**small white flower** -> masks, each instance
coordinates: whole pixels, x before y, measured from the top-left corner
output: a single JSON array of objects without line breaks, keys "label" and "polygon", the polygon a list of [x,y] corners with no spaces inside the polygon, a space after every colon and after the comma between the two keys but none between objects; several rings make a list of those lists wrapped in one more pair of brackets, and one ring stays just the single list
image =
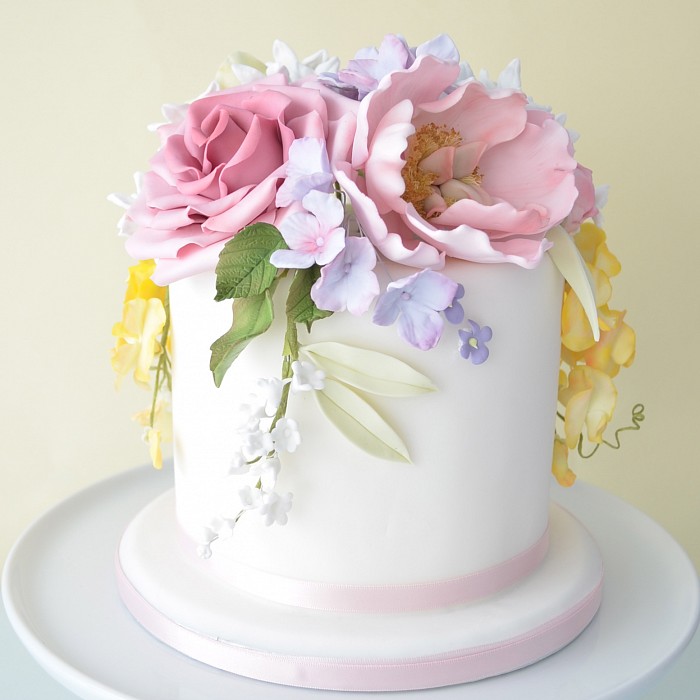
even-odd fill
[{"label": "small white flower", "polygon": [[239,404],[236,408],[232,421],[234,430],[244,432],[258,431],[260,420],[265,416],[264,405],[260,405],[260,402],[256,401],[253,399],[252,403],[243,404]]},{"label": "small white flower", "polygon": [[251,465],[250,474],[259,477],[262,486],[265,491],[272,491],[275,486],[277,478],[281,468],[279,457],[273,456],[261,460]]},{"label": "small white flower", "polygon": [[283,381],[275,376],[269,379],[259,378],[256,383],[256,391],[254,395],[254,401],[263,409],[265,414],[269,417],[275,415],[280,403],[284,386],[288,380]]},{"label": "small white flower", "polygon": [[252,510],[261,506],[262,502],[262,495],[259,489],[254,488],[247,486],[238,491],[238,495],[242,505],[245,510]]},{"label": "small white flower", "polygon": [[288,518],[287,514],[291,508],[293,495],[290,493],[280,495],[275,492],[271,492],[263,495],[260,513],[264,520],[265,525],[269,526],[275,523],[280,525],[284,525],[288,522]]},{"label": "small white flower", "polygon": [[323,388],[325,384],[325,373],[310,362],[297,360],[292,363],[292,368],[293,374],[291,387],[293,391],[304,391],[319,390]]},{"label": "small white flower", "polygon": [[249,473],[250,466],[247,461],[242,452],[235,452],[231,460],[228,471],[228,475],[239,475]]},{"label": "small white flower", "polygon": [[301,442],[301,437],[298,428],[298,424],[294,419],[288,418],[281,418],[277,423],[271,433],[272,438],[274,442],[275,448],[278,452],[294,452]]},{"label": "small white flower", "polygon": [[244,457],[249,461],[265,455],[273,449],[273,439],[269,432],[259,430],[244,433],[241,437],[241,450]]}]

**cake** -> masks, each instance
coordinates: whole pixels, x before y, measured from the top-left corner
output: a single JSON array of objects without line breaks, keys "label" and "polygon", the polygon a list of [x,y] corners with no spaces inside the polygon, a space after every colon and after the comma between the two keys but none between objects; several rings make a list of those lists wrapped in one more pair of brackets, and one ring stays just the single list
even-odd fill
[{"label": "cake", "polygon": [[472,72],[444,34],[415,48],[392,34],[376,49],[364,49],[343,69],[323,51],[301,61],[280,41],[267,65],[241,53],[228,60],[207,92],[186,106],[167,106],[158,150],[135,195],[117,198],[127,209],[120,226],[134,258],[112,362],[120,377],[129,374],[154,392],[151,407],[138,415],[155,465],[160,468],[171,396],[175,487],[148,505],[127,527],[117,551],[118,588],[127,607],[144,628],[186,655],[234,673],[288,685],[339,690],[399,690],[434,687],[476,680],[532,664],[570,642],[588,625],[600,604],[604,574],[598,549],[580,522],[549,499],[552,478],[571,486],[568,450],[602,444],[617,399],[612,377],[634,357],[634,335],[621,312],[609,308],[610,278],[620,270],[599,226],[605,192],[574,158],[573,137],[560,120],[521,91],[518,62],[512,62],[496,81]]}]

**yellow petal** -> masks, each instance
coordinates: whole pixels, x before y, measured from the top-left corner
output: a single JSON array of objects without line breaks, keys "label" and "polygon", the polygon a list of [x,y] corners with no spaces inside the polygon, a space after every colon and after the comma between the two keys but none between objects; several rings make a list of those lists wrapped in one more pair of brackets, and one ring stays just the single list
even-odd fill
[{"label": "yellow petal", "polygon": [[585,425],[587,439],[595,443],[602,443],[602,434],[613,416],[617,397],[617,391],[610,377],[603,372],[592,367],[579,365],[573,368],[569,374],[568,385],[559,391],[559,400],[565,407],[565,426],[566,444],[571,450],[575,447]]},{"label": "yellow petal", "polygon": [[144,260],[129,268],[129,275],[125,297],[125,302],[137,298],[144,299],[157,298],[164,302],[167,291],[167,287],[162,287],[155,284],[150,278],[155,270],[155,262],[152,260]]},{"label": "yellow petal", "polygon": [[560,485],[567,487],[572,486],[576,479],[576,474],[568,467],[568,455],[569,451],[564,441],[557,436],[555,436],[553,448],[552,473]]}]

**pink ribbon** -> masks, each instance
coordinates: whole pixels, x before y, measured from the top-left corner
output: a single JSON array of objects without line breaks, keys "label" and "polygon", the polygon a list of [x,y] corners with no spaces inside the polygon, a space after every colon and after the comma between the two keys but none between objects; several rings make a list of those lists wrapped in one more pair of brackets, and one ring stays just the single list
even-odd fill
[{"label": "pink ribbon", "polygon": [[117,579],[119,591],[126,606],[139,623],[157,638],[186,655],[212,666],[240,675],[280,684],[318,689],[356,691],[392,691],[422,689],[473,681],[511,671],[533,663],[555,652],[573,640],[589,623],[598,609],[602,593],[602,579],[590,593],[563,613],[524,634],[492,644],[462,649],[436,655],[401,659],[355,659],[329,658],[282,654],[252,649],[223,640],[204,636],[171,620],[145,600],[126,577],[117,560]]},{"label": "pink ribbon", "polygon": [[492,567],[460,577],[423,583],[380,585],[350,585],[307,581],[273,574],[238,564],[221,569],[216,556],[206,561],[206,566],[222,579],[238,589],[276,603],[324,611],[358,613],[390,613],[423,611],[472,602],[498,592],[516,583],[534,571],[544,558],[549,548],[549,529],[547,528],[539,540],[520,554]]}]

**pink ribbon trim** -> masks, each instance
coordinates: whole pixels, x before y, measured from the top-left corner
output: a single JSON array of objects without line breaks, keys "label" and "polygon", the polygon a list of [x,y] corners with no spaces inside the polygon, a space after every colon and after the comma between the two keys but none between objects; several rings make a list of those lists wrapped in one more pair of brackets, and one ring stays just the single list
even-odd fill
[{"label": "pink ribbon trim", "polygon": [[239,564],[219,568],[216,556],[206,561],[206,565],[217,576],[238,589],[276,603],[331,612],[366,613],[375,614],[424,611],[468,603],[494,594],[516,583],[534,571],[546,556],[549,546],[549,527],[538,541],[521,553],[497,565],[460,577],[423,583],[382,585],[352,585],[307,581],[273,574]]},{"label": "pink ribbon trim", "polygon": [[431,688],[473,681],[508,672],[535,662],[559,650],[579,635],[592,619],[600,604],[602,593],[602,576],[596,587],[580,601],[558,616],[524,634],[493,644],[463,649],[437,655],[402,659],[351,659],[315,657],[279,654],[252,649],[219,639],[210,638],[183,627],[163,614],[142,597],[127,578],[117,560],[117,581],[120,594],[127,608],[142,626],[161,641],[190,657],[217,668],[251,678],[286,685],[317,689],[355,691],[393,691]]}]

